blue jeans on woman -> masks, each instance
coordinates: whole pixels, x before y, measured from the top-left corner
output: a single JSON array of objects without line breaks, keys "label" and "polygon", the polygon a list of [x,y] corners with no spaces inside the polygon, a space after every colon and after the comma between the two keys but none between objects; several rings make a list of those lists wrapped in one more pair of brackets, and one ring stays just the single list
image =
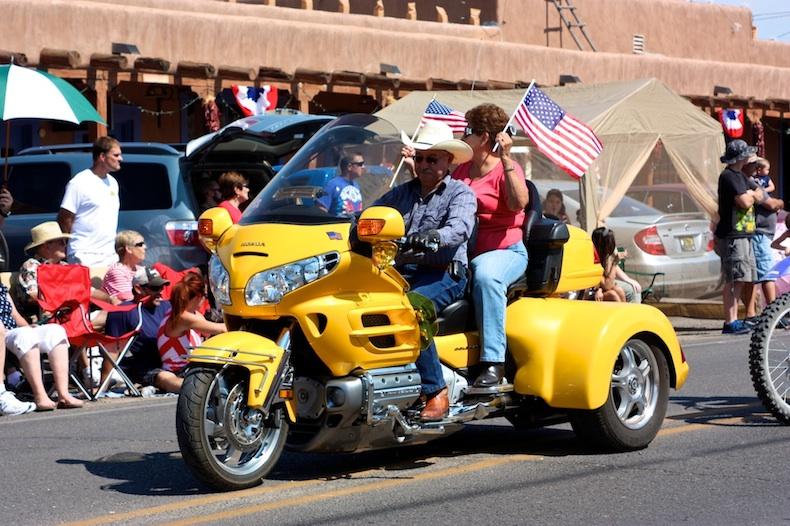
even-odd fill
[{"label": "blue jeans on woman", "polygon": [[528,261],[527,251],[522,241],[518,242],[504,249],[498,249],[481,254],[471,260],[472,278],[472,295],[474,303],[476,319],[481,341],[481,362],[501,363],[505,361],[506,346],[505,327],[505,320],[507,300],[506,295],[507,288],[525,273]]},{"label": "blue jeans on woman", "polygon": [[[457,280],[444,270],[438,269],[432,269],[410,264],[401,269],[401,274],[411,286],[411,291],[419,293],[431,300],[435,307],[437,315],[446,307],[464,295],[467,282],[466,276],[462,276]],[[415,363],[420,374],[422,394],[429,395],[438,392],[446,386],[435,344],[432,340],[428,347],[422,351]]]}]

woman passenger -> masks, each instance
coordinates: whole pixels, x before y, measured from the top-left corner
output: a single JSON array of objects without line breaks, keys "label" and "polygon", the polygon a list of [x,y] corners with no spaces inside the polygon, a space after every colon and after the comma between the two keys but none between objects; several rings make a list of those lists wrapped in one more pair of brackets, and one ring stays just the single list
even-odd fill
[{"label": "woman passenger", "polygon": [[481,342],[481,371],[474,383],[474,387],[492,387],[502,382],[506,349],[505,324],[507,288],[526,272],[528,258],[523,241],[522,227],[529,196],[522,169],[510,156],[512,138],[503,131],[509,119],[504,110],[493,104],[481,104],[465,113],[468,124],[463,140],[473,149],[473,159],[458,166],[452,176],[467,183],[476,194],[478,225],[476,243],[471,255],[472,291]]}]

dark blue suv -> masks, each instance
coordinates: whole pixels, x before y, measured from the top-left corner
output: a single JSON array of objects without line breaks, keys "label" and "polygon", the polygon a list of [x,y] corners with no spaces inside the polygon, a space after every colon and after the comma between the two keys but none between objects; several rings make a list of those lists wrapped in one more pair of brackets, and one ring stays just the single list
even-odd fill
[{"label": "dark blue suv", "polygon": [[[207,255],[199,245],[196,233],[196,219],[201,211],[195,189],[208,180],[216,180],[224,171],[235,170],[250,180],[251,195],[255,195],[268,183],[278,167],[289,158],[316,132],[335,117],[306,115],[297,112],[277,111],[238,120],[218,131],[193,140],[183,148],[157,143],[121,143],[124,161],[121,170],[113,175],[118,181],[120,189],[119,230],[130,229],[140,232],[148,244],[147,259],[149,263],[159,261],[178,269],[206,263]],[[91,144],[29,148],[8,159],[9,167],[8,187],[14,198],[14,205],[2,228],[7,244],[7,251],[0,242],[0,270],[17,270],[26,257],[23,248],[30,240],[30,228],[42,222],[55,219],[68,181],[74,174],[91,166]]]}]

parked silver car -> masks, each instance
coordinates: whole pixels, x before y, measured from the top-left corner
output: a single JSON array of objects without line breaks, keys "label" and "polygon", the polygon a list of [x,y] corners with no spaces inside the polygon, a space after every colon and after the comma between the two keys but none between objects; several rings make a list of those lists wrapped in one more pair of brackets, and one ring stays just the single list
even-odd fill
[{"label": "parked silver car", "polygon": [[[614,231],[618,246],[624,248],[628,255],[625,264],[625,271],[644,286],[649,284],[654,274],[663,272],[655,281],[654,292],[655,297],[666,296],[688,298],[697,298],[709,295],[717,290],[720,277],[720,260],[713,250],[714,238],[710,228],[710,221],[701,213],[664,213],[626,195],[605,221],[606,225]],[[562,191],[567,214],[571,221],[578,226],[577,213],[579,209],[579,188],[577,182],[570,180],[533,180],[543,200],[550,189],[556,188]]]}]

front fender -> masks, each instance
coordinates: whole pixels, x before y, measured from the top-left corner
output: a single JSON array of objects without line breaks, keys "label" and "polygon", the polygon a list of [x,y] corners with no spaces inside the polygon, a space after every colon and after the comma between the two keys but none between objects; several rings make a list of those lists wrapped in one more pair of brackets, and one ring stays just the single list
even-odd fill
[{"label": "front fender", "polygon": [[554,408],[594,409],[604,405],[609,393],[613,366],[621,348],[629,339],[638,336],[661,350],[666,356],[673,385],[677,390],[684,384],[689,370],[673,328],[662,312],[650,306],[622,303],[576,301],[557,298],[522,298],[508,306],[506,327],[508,347],[517,365],[514,386],[517,393],[539,396]]},{"label": "front fender", "polygon": [[248,370],[250,376],[248,396],[248,407],[262,407],[279,386],[278,374],[281,370],[285,351],[273,341],[259,335],[242,331],[233,331],[211,337],[192,350],[189,357],[189,363],[226,364],[239,366]]}]

